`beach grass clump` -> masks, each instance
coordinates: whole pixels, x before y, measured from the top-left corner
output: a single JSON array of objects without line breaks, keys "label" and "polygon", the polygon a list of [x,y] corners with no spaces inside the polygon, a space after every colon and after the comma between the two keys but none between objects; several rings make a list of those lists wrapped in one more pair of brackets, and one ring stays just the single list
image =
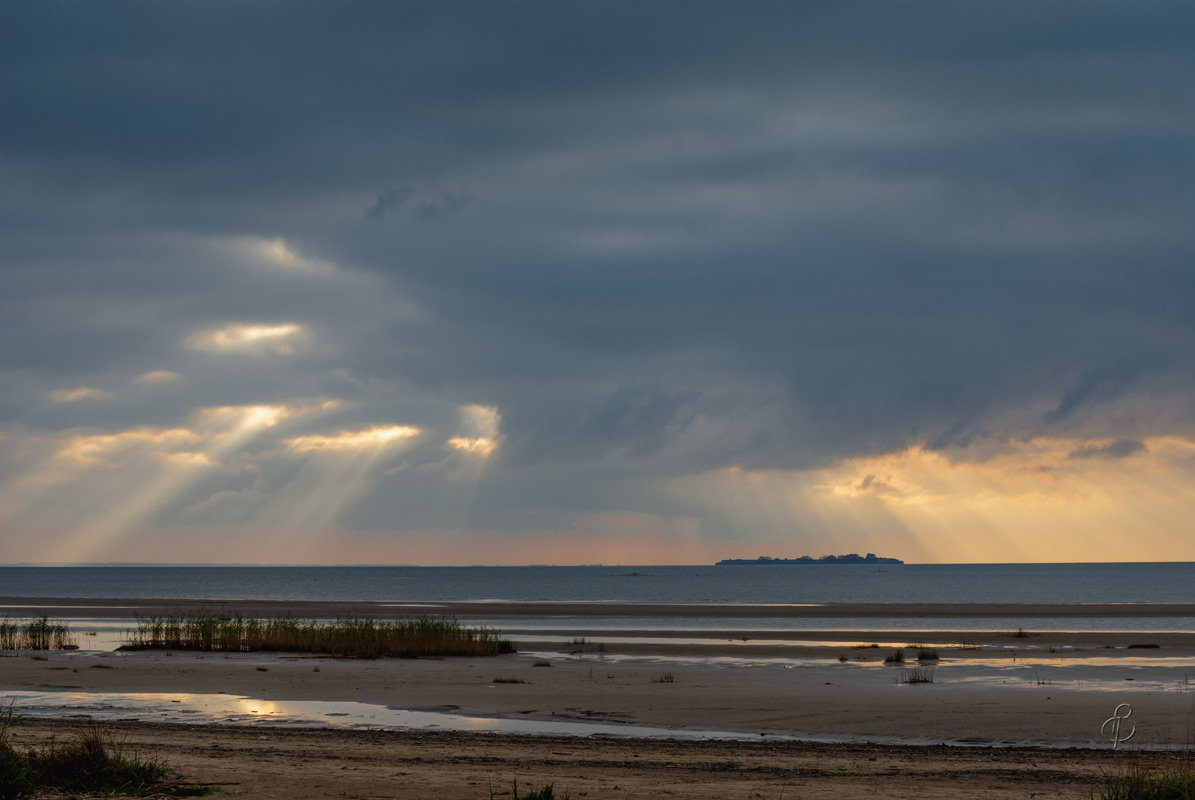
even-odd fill
[{"label": "beach grass clump", "polygon": [[137,630],[130,632],[121,650],[193,650],[211,652],[292,652],[362,658],[400,657],[407,658],[447,656],[488,656],[514,652],[513,644],[490,629],[464,627],[454,619],[422,617],[412,620],[389,622],[365,618],[340,619],[334,622],[303,621],[291,618],[248,618],[237,615],[200,614],[139,619]]},{"label": "beach grass clump", "polygon": [[[517,781],[512,782],[511,796],[511,800],[569,800],[569,794],[565,792],[558,794],[555,792],[553,784],[547,784],[538,788],[532,788],[522,795],[519,792]],[[497,800],[492,788],[490,789],[490,800]]]},{"label": "beach grass clump", "polygon": [[1105,775],[1103,789],[1099,800],[1195,800],[1195,767],[1189,755],[1185,754],[1176,763],[1158,762],[1151,764],[1139,763],[1130,765],[1124,771]]},{"label": "beach grass clump", "polygon": [[937,650],[933,648],[927,648],[923,647],[918,650],[918,655],[917,657],[918,661],[935,661],[939,660],[939,654]]},{"label": "beach grass clump", "polygon": [[98,727],[89,729],[65,743],[52,739],[45,746],[18,748],[12,741],[9,730],[21,720],[11,705],[0,711],[0,800],[20,800],[40,794],[45,790],[58,792],[169,796],[190,796],[211,794],[210,786],[174,784],[167,781],[175,774],[163,764],[128,751],[123,744]]},{"label": "beach grass clump", "polygon": [[31,795],[36,788],[34,778],[24,755],[15,748],[11,740],[10,728],[20,720],[11,704],[6,708],[0,709],[0,800],[17,800]]},{"label": "beach grass clump", "polygon": [[1022,627],[1015,631],[1010,635],[1014,638],[1029,638],[1031,634]]},{"label": "beach grass clump", "polygon": [[932,667],[917,667],[904,670],[899,677],[900,683],[913,685],[920,684],[928,684],[934,682],[934,672]]},{"label": "beach grass clump", "polygon": [[903,663],[905,659],[903,649],[897,649],[886,656],[883,663],[890,664],[896,664]]},{"label": "beach grass clump", "polygon": [[21,754],[9,748],[0,748],[0,800],[17,800],[31,796],[35,790],[37,786]]},{"label": "beach grass clump", "polygon": [[47,616],[24,624],[6,620],[0,621],[0,650],[50,650],[73,649],[77,647],[76,639],[65,624],[50,621]]},{"label": "beach grass clump", "polygon": [[155,791],[157,784],[170,775],[170,771],[162,764],[126,751],[120,742],[97,727],[81,734],[65,744],[52,741],[43,748],[28,751],[26,759],[38,785],[70,791],[101,792],[131,794],[148,794]]}]

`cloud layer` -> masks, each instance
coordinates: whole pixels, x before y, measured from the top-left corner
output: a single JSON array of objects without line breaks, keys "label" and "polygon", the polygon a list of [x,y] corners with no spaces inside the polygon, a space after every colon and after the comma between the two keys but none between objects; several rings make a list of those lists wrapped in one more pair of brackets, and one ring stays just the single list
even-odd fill
[{"label": "cloud layer", "polygon": [[[1195,559],[1184,525],[1195,499],[1160,492],[1191,479],[1195,377],[1195,137],[1195,12],[1177,4],[753,3],[297,3],[127,3],[105,7],[19,2],[0,35],[6,123],[1,129],[0,510],[8,561],[142,560],[451,562],[568,560],[663,561],[864,549],[928,561],[1081,558]],[[911,497],[933,498],[941,517],[909,512]],[[1063,504],[1026,505],[1028,484]],[[1149,492],[1112,491],[1148,477]]]}]

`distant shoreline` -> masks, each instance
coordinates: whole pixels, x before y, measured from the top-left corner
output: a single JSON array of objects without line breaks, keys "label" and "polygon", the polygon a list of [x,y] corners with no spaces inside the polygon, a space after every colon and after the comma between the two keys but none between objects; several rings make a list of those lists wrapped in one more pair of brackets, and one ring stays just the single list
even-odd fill
[{"label": "distant shoreline", "polygon": [[855,553],[841,555],[829,555],[816,558],[807,555],[796,558],[778,558],[763,556],[753,559],[726,559],[716,562],[715,566],[766,565],[821,565],[825,564],[842,565],[862,564],[867,565],[904,565],[903,561],[899,559],[886,557],[879,557],[872,553],[861,556]]}]

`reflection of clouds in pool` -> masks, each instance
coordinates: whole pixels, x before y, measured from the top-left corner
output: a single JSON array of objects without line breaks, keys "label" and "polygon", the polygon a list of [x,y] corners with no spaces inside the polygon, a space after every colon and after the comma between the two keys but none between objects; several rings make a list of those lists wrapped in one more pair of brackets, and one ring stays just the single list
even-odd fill
[{"label": "reflection of clouds in pool", "polygon": [[[955,659],[947,657],[929,665],[935,670],[935,684],[978,686],[1045,686],[1089,692],[1160,691],[1195,694],[1195,684],[1190,677],[1195,667],[1195,656],[1173,657],[1093,656],[1080,659],[1066,659],[1044,656],[988,658],[979,656],[965,656]],[[841,662],[836,658],[736,657],[645,655],[599,653],[572,656],[556,652],[522,652],[525,657],[616,664],[650,664],[655,666],[774,669],[823,671],[827,679],[845,682],[868,675],[885,674],[901,669],[876,658]]]},{"label": "reflection of clouds in pool", "polygon": [[[278,726],[319,724],[323,726],[351,728],[428,729],[581,736],[598,735],[655,738],[700,739],[753,739],[759,734],[737,731],[691,730],[629,724],[478,717],[439,712],[413,711],[355,702],[268,700],[221,694],[38,692],[16,691],[0,696],[4,703],[12,702],[27,716],[64,717],[89,717],[100,721],[122,719],[135,715],[151,716],[157,721],[197,721],[193,715],[199,713],[217,721]],[[793,738],[772,734],[773,738]]]},{"label": "reflection of clouds in pool", "polygon": [[260,699],[242,698],[236,698],[234,702],[237,709],[241,713],[265,715],[280,715],[285,713],[278,703]]}]

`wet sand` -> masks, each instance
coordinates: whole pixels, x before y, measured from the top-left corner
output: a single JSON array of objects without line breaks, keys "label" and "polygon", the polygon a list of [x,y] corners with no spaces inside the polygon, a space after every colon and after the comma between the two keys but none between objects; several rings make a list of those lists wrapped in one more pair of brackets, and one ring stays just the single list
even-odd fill
[{"label": "wet sand", "polygon": [[[585,630],[583,642],[568,627],[572,604],[483,604],[443,607],[350,605],[353,613],[400,617],[423,611],[471,616],[539,621],[535,636],[512,634],[521,653],[484,659],[366,661],[267,654],[61,652],[0,657],[0,690],[92,699],[114,692],[157,694],[162,707],[181,697],[228,696],[244,713],[231,719],[282,719],[288,701],[318,700],[444,712],[478,718],[646,725],[686,731],[731,730],[759,741],[684,742],[409,731],[297,730],[209,721],[208,725],[120,726],[121,731],[196,779],[224,783],[251,797],[431,797],[483,797],[508,790],[509,782],[554,784],[578,797],[594,794],[717,796],[872,796],[878,780],[893,797],[1090,797],[1091,781],[1124,757],[1110,752],[1098,729],[1118,703],[1130,702],[1138,731],[1133,746],[1172,747],[1195,741],[1195,635],[1136,631],[1033,633],[966,629],[967,617],[1113,616],[1125,606],[1001,607],[884,606],[877,616],[957,617],[959,630],[948,632],[851,630],[851,620],[867,617],[859,607],[831,609],[842,628],[773,632],[756,641],[733,628],[679,634],[675,631]],[[118,600],[0,600],[0,615],[117,619],[178,611],[179,603]],[[351,613],[337,604],[196,603],[202,609],[329,618]],[[724,607],[612,607],[600,603],[601,616],[650,617],[732,617]],[[884,665],[889,648],[917,643],[938,649],[937,662]],[[826,607],[760,606],[760,618],[792,614],[799,619],[825,615]],[[41,736],[75,722],[60,720],[25,725],[22,735]],[[912,669],[932,670],[933,683],[909,683]],[[1163,606],[1158,615],[1191,616],[1193,607]]]}]

